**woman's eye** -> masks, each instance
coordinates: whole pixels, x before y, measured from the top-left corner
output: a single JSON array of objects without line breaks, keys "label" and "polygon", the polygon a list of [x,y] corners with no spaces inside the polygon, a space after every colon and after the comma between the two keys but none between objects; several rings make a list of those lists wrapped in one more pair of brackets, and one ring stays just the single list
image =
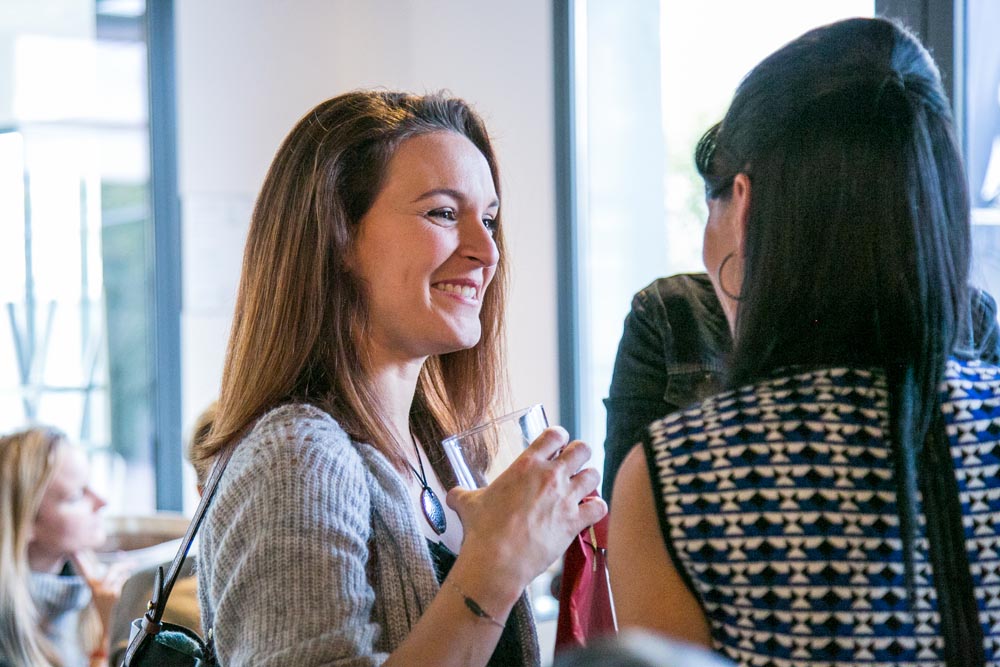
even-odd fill
[{"label": "woman's eye", "polygon": [[487,230],[490,236],[495,236],[498,224],[496,220],[492,218],[484,218],[483,223]]},{"label": "woman's eye", "polygon": [[442,208],[438,209],[434,209],[427,214],[429,217],[438,218],[449,221],[456,221],[457,217],[455,211],[449,208]]}]

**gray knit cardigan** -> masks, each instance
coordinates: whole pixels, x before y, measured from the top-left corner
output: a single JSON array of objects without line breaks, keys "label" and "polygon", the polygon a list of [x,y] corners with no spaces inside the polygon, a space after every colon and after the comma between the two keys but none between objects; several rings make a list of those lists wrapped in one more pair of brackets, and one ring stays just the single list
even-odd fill
[{"label": "gray knit cardigan", "polygon": [[[331,666],[346,667],[381,665],[408,634],[439,589],[425,538],[422,534],[404,481],[383,455],[369,445],[352,441],[334,419],[314,406],[293,403],[276,409],[263,416],[235,451],[224,474],[200,532],[199,587],[203,628],[212,628],[221,667]],[[537,638],[527,598],[522,596],[510,617],[519,617],[525,666],[540,664]]]}]

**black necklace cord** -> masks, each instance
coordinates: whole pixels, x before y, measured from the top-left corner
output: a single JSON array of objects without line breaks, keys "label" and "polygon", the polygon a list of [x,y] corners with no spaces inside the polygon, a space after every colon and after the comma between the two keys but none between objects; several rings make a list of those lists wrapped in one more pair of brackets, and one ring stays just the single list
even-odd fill
[{"label": "black necklace cord", "polygon": [[419,473],[409,460],[406,461],[408,465],[417,477],[424,489],[428,489],[429,487],[425,471],[416,438],[411,430],[410,432],[411,440],[420,468]]}]

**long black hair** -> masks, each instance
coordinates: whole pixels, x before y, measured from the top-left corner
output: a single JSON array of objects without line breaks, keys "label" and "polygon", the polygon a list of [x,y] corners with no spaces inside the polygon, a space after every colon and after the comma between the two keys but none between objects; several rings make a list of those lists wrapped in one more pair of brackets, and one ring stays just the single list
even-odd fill
[{"label": "long black hair", "polygon": [[916,490],[921,490],[948,667],[983,665],[983,636],[969,570],[957,485],[947,438],[939,438],[939,388],[948,356],[968,314],[967,280],[970,254],[969,204],[965,176],[948,102],[935,64],[916,38],[899,25],[885,19],[850,19],[812,30],[769,56],[742,81],[722,122],[707,132],[695,155],[710,197],[728,197],[735,174],[744,172],[752,185],[744,242],[744,277],[739,297],[730,380],[734,387],[756,381],[787,365],[884,367],[889,395],[889,423],[908,591],[914,592],[914,555],[920,510]]}]

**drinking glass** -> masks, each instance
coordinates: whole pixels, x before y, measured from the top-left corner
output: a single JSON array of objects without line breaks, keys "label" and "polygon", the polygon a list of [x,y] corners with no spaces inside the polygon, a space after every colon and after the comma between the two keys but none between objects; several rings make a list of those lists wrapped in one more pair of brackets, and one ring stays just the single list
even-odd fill
[{"label": "drinking glass", "polygon": [[[516,457],[549,426],[542,404],[536,404],[500,417],[461,433],[448,437],[442,441],[443,448],[456,475],[458,485],[471,490],[488,485],[513,462]],[[476,464],[488,457],[488,463],[482,473],[478,472],[481,466]]]}]

